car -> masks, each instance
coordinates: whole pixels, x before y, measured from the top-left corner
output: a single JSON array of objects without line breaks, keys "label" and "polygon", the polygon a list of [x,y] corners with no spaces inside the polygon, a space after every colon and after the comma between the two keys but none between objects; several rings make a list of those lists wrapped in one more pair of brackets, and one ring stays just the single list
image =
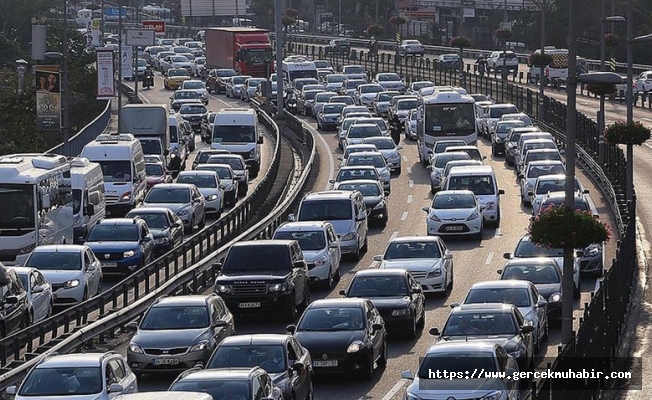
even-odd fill
[{"label": "car", "polygon": [[[464,300],[461,304],[498,303],[512,304],[517,307],[524,317],[527,322],[534,327],[533,335],[534,339],[535,351],[538,351],[542,342],[548,338],[548,329],[549,331],[547,308],[547,301],[539,292],[535,285],[531,281],[508,280],[499,280],[497,281],[490,281],[478,282],[472,285],[467,294]],[[460,305],[456,303],[451,303],[451,309]]]},{"label": "car", "polygon": [[[534,187],[528,194],[533,216],[538,215],[540,206],[544,198],[548,193],[559,192],[565,192],[565,186],[566,178],[565,174],[559,174],[555,175],[543,175],[538,177],[535,182]],[[583,184],[579,180],[578,178],[575,178],[575,189],[576,195],[588,194],[589,190],[584,188]]]},{"label": "car", "polygon": [[337,282],[339,282],[341,275],[341,259],[342,255],[339,240],[334,227],[330,222],[324,221],[300,221],[298,222],[289,222],[282,224],[274,233],[271,239],[286,240],[295,240],[298,242],[308,266],[308,275],[310,283],[323,286],[328,290],[332,289]]},{"label": "car", "polygon": [[430,172],[431,192],[434,194],[442,188],[443,178],[443,171],[448,162],[456,160],[472,160],[468,153],[459,151],[461,152],[449,152],[433,153],[431,159],[427,168]]},{"label": "car", "polygon": [[16,274],[19,279],[26,294],[29,306],[28,311],[30,315],[30,320],[34,323],[38,322],[51,316],[54,306],[55,295],[51,284],[37,268],[16,266],[11,268]]},{"label": "car", "polygon": [[330,98],[329,103],[343,103],[349,106],[355,105],[354,102],[353,98],[347,95],[341,95],[337,94],[339,95]]},{"label": "car", "polygon": [[501,103],[497,104],[491,104],[486,106],[486,110],[484,112],[484,117],[482,125],[482,135],[489,138],[494,129],[496,124],[504,114],[518,113],[519,111],[515,105],[507,103]]},{"label": "car", "polygon": [[200,149],[197,153],[193,162],[192,167],[193,170],[199,166],[197,165],[205,164],[212,155],[216,155],[231,154],[230,150],[224,149]]},{"label": "car", "polygon": [[334,186],[334,190],[355,191],[359,191],[363,195],[369,218],[369,223],[377,221],[381,227],[386,227],[388,220],[388,203],[382,184],[375,180],[350,180],[338,183]]},{"label": "car", "polygon": [[364,66],[360,65],[344,65],[341,70],[342,73],[348,75],[349,79],[357,79],[364,80],[367,84],[367,74]]},{"label": "car", "polygon": [[267,372],[273,380],[274,385],[282,390],[284,400],[313,400],[314,394],[312,359],[310,353],[294,337],[283,334],[255,334],[251,335],[240,335],[227,337],[217,345],[205,367],[210,370],[236,368],[251,368],[259,366]]},{"label": "car", "polygon": [[250,178],[249,169],[243,157],[238,154],[221,154],[217,155],[211,155],[208,159],[207,164],[225,164],[230,166],[234,174],[234,178],[238,183],[238,196],[242,197],[247,195],[248,191],[248,186]]},{"label": "car", "polygon": [[389,168],[398,175],[400,175],[402,171],[402,158],[400,152],[404,147],[396,144],[391,137],[384,136],[382,137],[375,137],[365,138],[361,144],[370,144],[375,146],[378,152],[382,154],[386,161]]},{"label": "car", "polygon": [[531,162],[548,160],[549,161],[561,161],[563,162],[560,151],[556,147],[552,149],[552,145],[548,143],[549,148],[543,148],[527,150],[524,156],[522,157],[517,165],[517,175],[523,174]]},{"label": "car", "polygon": [[164,88],[168,90],[176,90],[180,88],[182,83],[183,82],[191,79],[190,75],[188,70],[184,68],[169,68],[164,74]]},{"label": "car", "polygon": [[166,50],[158,52],[152,59],[150,63],[153,65],[156,70],[161,70],[161,61],[167,57],[176,55],[173,51],[168,51],[166,48]]},{"label": "car", "polygon": [[404,40],[399,44],[398,51],[399,54],[404,56],[411,55],[418,55],[423,56],[425,53],[425,49],[419,40],[410,39],[408,40]]},{"label": "car", "polygon": [[526,127],[526,123],[520,120],[515,119],[513,120],[500,120],[497,122],[493,131],[491,134],[491,151],[493,156],[496,156],[500,154],[505,154],[505,143],[508,139],[509,134],[512,128]]},{"label": "car", "polygon": [[525,162],[524,160],[530,150],[547,149],[559,150],[553,139],[549,138],[544,138],[532,139],[527,136],[534,135],[549,135],[549,133],[541,132],[539,133],[531,133],[523,134],[519,137],[518,148],[515,153],[514,160],[515,168],[517,175],[520,174]]},{"label": "car", "polygon": [[176,183],[170,184],[160,184],[153,187],[148,191],[142,204],[143,207],[163,207],[168,208],[181,218],[183,222],[185,231],[189,233],[193,232],[196,225],[199,229],[203,229],[206,223],[206,200],[199,190],[194,184]]},{"label": "car", "polygon": [[[391,191],[391,172],[383,154],[377,151],[375,152],[357,152],[352,154],[343,162],[342,166],[354,167],[371,165],[376,169],[385,193],[389,195]],[[353,125],[349,132],[353,129],[356,125]]]},{"label": "car", "polygon": [[388,116],[389,110],[389,104],[393,96],[401,95],[399,91],[390,91],[386,90],[376,94],[375,98],[373,99],[371,109],[375,116],[384,117]]},{"label": "car", "polygon": [[184,55],[177,53],[177,55],[171,55],[166,57],[161,60],[159,65],[160,71],[164,74],[170,69],[185,69],[188,76],[191,76],[192,62]]},{"label": "car", "polygon": [[235,173],[229,164],[201,164],[196,167],[195,171],[212,171],[218,174],[220,182],[223,186],[224,196],[223,198],[224,206],[229,207],[233,207],[237,203],[239,196],[239,182],[236,178]]},{"label": "car", "polygon": [[200,171],[196,170],[192,171],[184,171],[180,172],[177,178],[177,183],[195,184],[204,198],[206,203],[206,213],[211,214],[216,218],[220,218],[223,210],[224,196],[224,190],[225,186],[221,183],[218,173],[213,171]]},{"label": "car", "polygon": [[184,238],[183,233],[183,223],[181,219],[168,208],[158,207],[142,207],[131,210],[126,216],[128,218],[139,218],[145,220],[154,240],[154,255],[157,256],[163,255],[183,243]]},{"label": "car", "polygon": [[127,362],[137,376],[160,373],[160,371],[177,372],[193,368],[199,364],[204,365],[209,359],[214,348],[224,339],[235,334],[234,318],[222,299],[214,293],[206,295],[188,295],[158,298],[147,310],[140,321],[132,321],[124,327],[129,331],[135,332],[127,349]]},{"label": "car", "polygon": [[405,119],[403,128],[405,132],[406,139],[417,140],[417,127],[419,119],[419,111],[415,109],[410,111],[407,118]]},{"label": "car", "polygon": [[241,98],[243,90],[245,90],[244,83],[248,79],[252,77],[248,75],[235,75],[237,76],[232,76],[226,84],[225,93],[226,97]]},{"label": "car", "polygon": [[414,95],[418,94],[421,89],[429,87],[434,87],[435,83],[431,81],[415,81],[411,83],[410,84],[406,90],[406,94],[409,94]]},{"label": "car", "polygon": [[532,206],[530,199],[529,193],[533,191],[537,180],[539,176],[565,174],[565,167],[563,162],[551,160],[544,160],[542,161],[532,161],[526,166],[522,174],[518,175],[521,195],[521,203],[527,206]]},{"label": "car", "polygon": [[647,92],[652,91],[652,71],[645,71],[641,73],[640,72],[639,76],[634,79],[634,83],[635,91],[640,93],[641,92],[647,94]]},{"label": "car", "polygon": [[240,100],[249,102],[253,99],[259,84],[268,81],[264,78],[248,78],[244,83],[243,88],[240,93]]},{"label": "car", "polygon": [[183,372],[173,381],[168,390],[171,391],[208,393],[214,399],[246,399],[283,400],[283,392],[273,384],[273,379],[265,370],[259,367],[247,368],[211,369],[193,369]]},{"label": "car", "polygon": [[436,338],[437,343],[456,342],[467,342],[486,341],[498,344],[511,356],[517,361],[520,371],[533,371],[535,367],[535,358],[534,343],[532,335],[535,328],[527,323],[518,308],[511,304],[490,303],[484,304],[467,304],[452,309],[442,329],[432,328],[428,332]]},{"label": "car", "polygon": [[342,182],[354,180],[364,180],[369,179],[378,181],[382,185],[380,176],[377,170],[374,166],[370,165],[363,165],[359,166],[346,166],[340,167],[336,176],[334,180],[329,181],[334,185],[338,184]]},{"label": "car", "polygon": [[131,80],[141,80],[145,73],[148,67],[148,64],[146,60],[141,58],[137,58],[136,65],[133,67]]},{"label": "car", "polygon": [[318,129],[327,130],[333,129],[337,127],[337,120],[343,109],[347,105],[344,103],[329,103],[324,104],[320,111],[316,114]]},{"label": "car", "polygon": [[391,119],[397,117],[401,124],[405,123],[411,110],[417,109],[418,105],[418,100],[413,98],[403,98],[405,99],[400,99],[396,102],[395,106],[391,107],[389,111],[389,118]]},{"label": "car", "polygon": [[173,95],[170,99],[171,108],[176,112],[178,112],[183,104],[199,104],[204,107],[199,95],[196,91],[192,90],[176,90]]},{"label": "car", "polygon": [[185,90],[194,90],[198,94],[201,101],[205,106],[209,104],[208,92],[205,83],[199,80],[194,80],[190,79],[192,80],[187,80],[183,82],[180,89]]},{"label": "car", "polygon": [[318,115],[321,111],[324,106],[329,103],[330,99],[331,98],[339,95],[335,92],[324,91],[324,92],[317,93],[312,104],[312,108],[309,113],[317,119]]},{"label": "car", "polygon": [[518,58],[516,54],[512,51],[493,51],[486,60],[487,66],[487,72],[496,71],[500,72],[504,69],[508,71],[518,70]]},{"label": "car", "polygon": [[463,146],[450,146],[445,149],[443,153],[464,152],[468,154],[472,160],[480,161],[484,161],[487,157],[482,155],[479,150],[477,146],[473,145],[467,145]]},{"label": "car", "polygon": [[155,45],[157,46],[149,46],[144,49],[143,53],[143,57],[147,62],[151,64],[156,56],[159,52],[166,51],[166,47]]},{"label": "car", "polygon": [[331,91],[338,92],[342,88],[342,84],[348,79],[348,75],[332,73],[325,76],[324,79],[325,86],[327,91]]},{"label": "car", "polygon": [[[102,275],[112,275],[116,274],[126,276],[143,267],[153,259],[154,249],[154,239],[145,221],[139,218],[108,218],[98,222],[91,230],[84,242],[92,251],[101,262]],[[62,299],[57,295],[57,303]],[[89,290],[87,295],[93,293]]]},{"label": "car", "polygon": [[[456,399],[480,399],[519,400],[519,381],[512,378],[514,374],[519,372],[517,361],[506,352],[499,344],[488,342],[452,342],[438,342],[429,348],[420,360],[418,371],[414,374],[408,370],[401,372],[401,378],[409,381],[404,395],[404,399],[450,399],[450,394],[454,393]],[[475,374],[469,379],[468,371],[483,371],[491,374],[492,378],[483,377],[475,379]],[[449,375],[433,376],[432,372],[445,372]]]},{"label": "car", "polygon": [[447,148],[450,147],[466,146],[467,144],[463,140],[455,139],[450,139],[446,140],[436,141],[433,148],[433,154],[437,154],[446,152]]},{"label": "car", "polygon": [[341,143],[341,148],[344,149],[349,145],[356,144],[361,144],[365,138],[383,136],[382,132],[378,125],[374,123],[356,124],[354,121],[349,127],[344,138],[340,141]]},{"label": "car", "polygon": [[433,197],[432,203],[430,207],[423,207],[423,210],[427,213],[426,228],[429,235],[469,235],[481,241],[484,224],[483,225],[482,208],[474,193],[469,190],[443,190],[436,193]]},{"label": "car", "polygon": [[206,79],[206,84],[208,93],[215,92],[216,94],[225,93],[227,83],[233,76],[237,76],[238,74],[235,70],[231,69],[213,69],[208,72]]},{"label": "car", "polygon": [[354,115],[354,116],[341,119],[341,114],[338,118],[337,128],[338,149],[339,148],[346,154],[345,144],[346,140],[346,135],[348,130],[359,117]]},{"label": "car", "polygon": [[357,105],[366,107],[371,110],[373,106],[372,103],[378,93],[380,93],[386,90],[383,86],[377,83],[371,83],[369,84],[365,83],[357,86],[353,94],[354,100]]},{"label": "car", "polygon": [[207,65],[207,60],[205,56],[197,55],[192,63],[191,72],[194,76],[204,80],[206,79],[208,74]]},{"label": "car", "polygon": [[319,70],[328,71],[329,73],[333,73],[334,71],[333,67],[330,61],[326,60],[313,60],[312,62],[314,63],[316,68]]},{"label": "car", "polygon": [[446,187],[446,181],[449,175],[452,168],[458,167],[471,166],[475,166],[484,165],[482,161],[467,159],[463,160],[454,160],[447,162],[441,174],[441,187]]},{"label": "car", "polygon": [[440,69],[445,70],[458,70],[460,66],[460,62],[461,60],[459,54],[440,54],[435,60],[435,62]]},{"label": "car", "polygon": [[398,74],[394,73],[379,73],[374,77],[373,82],[379,84],[383,87],[384,91],[396,91],[402,93],[406,91],[406,86],[404,80]]},{"label": "car", "polygon": [[534,127],[512,127],[509,132],[506,139],[504,140],[505,154],[505,160],[507,164],[511,166],[515,165],[515,161],[516,155],[518,151],[518,143],[521,135],[526,133],[539,132],[541,131],[540,128],[532,126]]},{"label": "car", "polygon": [[109,400],[120,394],[137,393],[138,387],[137,378],[120,354],[113,352],[98,353],[88,352],[86,353],[62,354],[56,354],[45,357],[31,369],[19,387],[11,386],[7,388],[7,393],[14,395],[15,400],[40,399],[65,400],[73,398],[86,399]]},{"label": "car", "polygon": [[307,116],[311,115],[312,109],[312,105],[314,104],[315,98],[317,94],[325,92],[324,88],[306,89],[309,85],[305,85],[297,99],[297,112],[302,115]]},{"label": "car", "polygon": [[[295,93],[298,96],[305,85],[320,85],[319,81],[315,78],[295,78],[291,83],[289,86]],[[325,87],[321,86],[325,89]]]},{"label": "car", "polygon": [[385,119],[381,117],[363,116],[358,116],[354,113],[350,113],[346,116],[356,117],[356,119],[353,123],[354,125],[361,124],[377,124],[381,132],[381,136],[385,136],[389,137],[389,127]]},{"label": "car", "polygon": [[476,104],[482,102],[486,102],[489,104],[493,103],[488,95],[480,93],[473,93],[468,95],[470,96],[475,100]]},{"label": "car", "polygon": [[335,54],[340,55],[340,54],[349,55],[351,48],[351,42],[347,39],[334,39],[329,41],[328,45],[324,48],[324,54],[327,56],[331,54]]},{"label": "car", "polygon": [[347,289],[338,293],[347,298],[362,298],[371,300],[381,315],[390,334],[400,334],[412,339],[416,338],[420,329],[425,325],[425,298],[422,288],[409,271],[405,269],[369,269],[356,272]]},{"label": "car", "polygon": [[[209,111],[203,116],[200,126],[200,134],[202,141],[206,144],[210,144],[212,140],[212,134],[214,125],[215,117],[218,113]],[[193,165],[196,166],[195,162],[193,162]]]},{"label": "car", "polygon": [[11,333],[22,330],[30,326],[33,322],[33,316],[30,312],[30,302],[25,289],[16,271],[10,268],[5,268],[0,262],[0,267],[4,272],[4,285],[0,286],[3,295],[4,301],[0,302],[0,334],[2,338],[6,338]]},{"label": "car", "polygon": [[356,78],[352,78],[348,77],[342,84],[341,88],[338,93],[341,95],[346,95],[352,97],[354,96],[358,86],[368,83],[365,79]]},{"label": "car", "polygon": [[353,373],[359,374],[366,380],[373,380],[374,366],[384,367],[387,363],[388,355],[387,342],[387,333],[384,321],[378,310],[370,300],[358,298],[347,298],[345,299],[326,299],[313,301],[306,309],[296,325],[288,325],[287,330],[314,356],[313,367],[316,375],[335,373]]},{"label": "car", "polygon": [[526,128],[527,127],[532,127],[534,126],[532,121],[530,117],[526,114],[522,112],[518,113],[514,113],[504,114],[502,115],[500,120],[498,121],[520,121],[524,123]]},{"label": "car", "polygon": [[371,144],[354,144],[347,147],[342,154],[342,157],[338,157],[338,160],[345,162],[351,154],[355,153],[364,152],[377,152],[378,150],[375,145]]},{"label": "car", "polygon": [[162,163],[158,162],[156,163],[146,163],[145,166],[147,182],[147,187],[148,189],[157,184],[162,183],[172,183],[173,179],[171,173]]},{"label": "car", "polygon": [[[42,245],[37,247],[29,254],[24,266],[37,269],[52,286],[52,290],[55,294],[54,305],[68,305],[80,303],[101,292],[101,285],[103,278],[103,266],[91,247],[87,245]],[[96,226],[106,221],[97,222]]]},{"label": "car", "polygon": [[[200,102],[188,102],[186,103],[182,103],[179,105],[178,112],[190,125],[194,133],[201,133],[201,123],[208,111],[205,105]],[[194,141],[193,139],[190,145],[190,150],[194,152]]]}]

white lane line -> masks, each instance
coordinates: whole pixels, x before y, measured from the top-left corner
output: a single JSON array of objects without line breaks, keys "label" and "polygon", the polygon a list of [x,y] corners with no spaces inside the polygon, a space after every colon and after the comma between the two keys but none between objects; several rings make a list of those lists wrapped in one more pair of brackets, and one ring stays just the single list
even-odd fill
[{"label": "white lane line", "polygon": [[406,220],[408,216],[408,212],[406,211],[405,213],[404,211],[401,217],[401,221],[405,221]]},{"label": "white lane line", "polygon": [[333,155],[330,148],[328,144],[321,134],[317,131],[311,128],[315,134],[322,146],[325,151],[326,156],[327,154],[329,172],[328,179],[326,184],[324,190],[330,190],[332,185],[330,181],[334,179],[335,168],[334,167]]},{"label": "white lane line", "polygon": [[408,195],[407,199],[407,203],[409,204],[412,203],[413,199],[413,195]]},{"label": "white lane line", "polygon": [[396,394],[400,391],[407,382],[407,380],[405,379],[401,379],[394,385],[384,397],[382,397],[382,400],[392,400]]},{"label": "white lane line", "polygon": [[238,105],[234,104],[231,104],[220,98],[214,95],[209,95],[209,98],[211,98],[221,103],[227,107],[235,107]]},{"label": "white lane line", "polygon": [[403,161],[406,161],[407,163],[408,159],[407,156],[402,156]]},{"label": "white lane line", "polygon": [[367,269],[371,269],[378,268],[378,267],[380,263],[381,262],[375,261],[373,261],[367,268]]},{"label": "white lane line", "polygon": [[495,236],[502,236],[502,233],[501,228],[497,228],[495,231]]},{"label": "white lane line", "polygon": [[411,174],[412,172],[412,168],[410,167],[409,166],[407,170],[408,172],[409,173]]},{"label": "white lane line", "polygon": [[408,183],[409,188],[412,188],[414,186],[414,182],[413,180],[409,180]]},{"label": "white lane line", "polygon": [[398,231],[394,231],[390,237],[389,240],[390,241],[394,240],[399,234],[399,232]]},{"label": "white lane line", "polygon": [[494,252],[489,252],[486,260],[485,263],[487,265],[491,264],[494,254]]}]

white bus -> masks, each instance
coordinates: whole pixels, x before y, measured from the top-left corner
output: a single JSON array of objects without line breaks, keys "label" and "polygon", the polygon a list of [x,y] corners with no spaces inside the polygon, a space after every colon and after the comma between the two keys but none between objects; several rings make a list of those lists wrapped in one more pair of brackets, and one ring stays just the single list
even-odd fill
[{"label": "white bus", "polygon": [[66,157],[58,155],[24,154],[0,156],[0,230],[0,261],[7,265],[22,265],[33,249],[40,245],[73,243],[73,200],[71,184],[71,166]]},{"label": "white bus", "polygon": [[443,140],[457,139],[463,140],[470,145],[475,145],[477,141],[477,129],[475,119],[475,113],[474,100],[471,96],[454,91],[435,91],[432,95],[424,97],[421,102],[417,125],[417,142],[421,161],[429,160],[432,153],[435,142]]}]

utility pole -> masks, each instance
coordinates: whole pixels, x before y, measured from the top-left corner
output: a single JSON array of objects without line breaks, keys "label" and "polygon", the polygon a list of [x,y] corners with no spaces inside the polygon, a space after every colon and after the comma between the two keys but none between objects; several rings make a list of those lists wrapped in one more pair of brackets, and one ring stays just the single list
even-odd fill
[{"label": "utility pole", "polygon": [[[634,40],[633,31],[633,13],[632,0],[627,0],[627,12],[626,16],[627,42],[626,54],[627,62],[627,80],[626,103],[627,116],[626,121],[628,125],[633,124],[633,107],[634,103],[633,90],[633,44]],[[633,145],[629,142],[626,146],[626,155],[627,167],[626,171],[627,183],[627,201],[632,201],[634,196],[633,165]]]},{"label": "utility pole", "polygon": [[68,15],[67,2],[66,0],[62,0],[63,25],[62,40],[62,57],[61,80],[61,86],[60,90],[61,94],[61,110],[62,114],[61,119],[61,125],[64,143],[64,154],[69,157],[69,137],[70,133],[69,118],[69,78],[68,71],[69,67],[68,58],[68,25],[67,21]]},{"label": "utility pole", "polygon": [[118,51],[119,55],[118,60],[119,63],[118,68],[118,82],[117,86],[118,102],[118,133],[122,132],[121,129],[121,120],[122,98],[122,92],[121,88],[122,84],[122,50],[123,34],[122,11],[123,7],[119,4],[118,32]]},{"label": "utility pole", "polygon": [[[539,116],[539,120],[543,120],[544,110],[544,103],[543,101],[546,82],[545,71],[545,67],[542,62],[542,65],[540,66],[539,77],[539,108],[538,112]],[[545,20],[546,14],[547,0],[542,0],[541,7],[541,51],[542,59],[545,55],[546,35],[545,25],[546,19]]]},{"label": "utility pole", "polygon": [[282,72],[283,44],[283,27],[282,23],[283,5],[283,0],[275,0],[275,22],[276,44],[276,62],[277,84],[277,116],[283,116],[284,106],[284,77]]}]

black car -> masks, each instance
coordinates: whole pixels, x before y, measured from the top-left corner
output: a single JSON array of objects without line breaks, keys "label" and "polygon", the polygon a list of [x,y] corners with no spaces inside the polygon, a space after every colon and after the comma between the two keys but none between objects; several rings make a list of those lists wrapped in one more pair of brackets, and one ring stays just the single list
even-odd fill
[{"label": "black car", "polygon": [[203,164],[207,163],[209,158],[214,155],[231,154],[230,150],[222,149],[208,149],[206,150],[199,150],[193,162],[192,167],[193,171],[199,164]]},{"label": "black car", "polygon": [[207,112],[202,119],[200,126],[200,135],[203,142],[207,144],[210,144],[212,140],[212,133],[214,121],[217,114],[216,112]]},{"label": "black car", "polygon": [[524,122],[519,120],[511,120],[507,121],[499,121],[497,122],[493,131],[491,134],[491,145],[492,155],[506,154],[506,143],[508,139],[510,132],[512,128],[519,128],[526,127]]},{"label": "black car", "polygon": [[183,223],[181,219],[168,208],[156,207],[144,207],[131,210],[125,217],[130,218],[139,217],[145,221],[153,236],[154,240],[154,255],[159,256],[166,253],[179,245],[183,243]]},{"label": "black car", "polygon": [[293,240],[256,240],[235,243],[229,250],[222,264],[216,265],[221,271],[216,280],[214,289],[226,302],[230,310],[234,313],[250,312],[254,313],[269,312],[282,312],[287,319],[293,321],[297,318],[297,308],[304,309],[310,304],[308,267],[298,242]]},{"label": "black car", "polygon": [[316,374],[343,373],[361,373],[363,378],[367,380],[373,379],[374,363],[383,368],[387,362],[387,334],[384,321],[378,310],[370,300],[358,298],[348,298],[346,299],[329,299],[317,300],[310,304],[301,317],[297,325],[289,325],[287,329],[310,353],[313,358],[313,367]]},{"label": "black car", "polygon": [[197,133],[201,131],[201,127],[202,121],[207,113],[208,112],[206,106],[201,103],[192,103],[190,104],[182,104],[179,109],[178,112],[185,120],[189,122],[194,132]]},{"label": "black car", "polygon": [[193,392],[206,393],[217,399],[239,400],[246,399],[279,400],[284,399],[281,390],[274,385],[270,376],[266,371],[258,367],[252,368],[212,369],[207,370],[196,368],[182,372],[171,385],[168,391],[181,392]]},{"label": "black car", "polygon": [[274,384],[283,391],[284,400],[312,399],[314,394],[312,363],[308,350],[301,346],[294,337],[283,334],[256,334],[252,335],[239,335],[226,338],[216,347],[206,365],[206,369],[237,368],[250,368],[259,366],[272,376]]},{"label": "black car", "polygon": [[387,330],[391,333],[401,333],[406,335],[411,339],[416,337],[419,329],[425,325],[425,296],[419,284],[414,278],[410,272],[404,269],[369,269],[356,272],[347,290],[340,290],[340,295],[350,298],[357,297],[371,300],[380,313],[386,325]]},{"label": "black car", "polygon": [[387,198],[381,183],[376,180],[368,180],[354,180],[346,181],[336,185],[336,190],[360,191],[363,196],[368,214],[370,218],[369,222],[376,221],[383,227],[387,226],[388,218],[388,213]]},{"label": "black car", "polygon": [[0,337],[5,338],[9,333],[26,328],[32,323],[29,311],[29,307],[27,295],[18,276],[14,270],[5,268],[0,263],[0,268],[4,270],[3,277],[10,282],[0,287]]},{"label": "black car", "polygon": [[331,40],[325,48],[325,55],[334,54],[342,54],[349,55],[351,48],[351,43],[346,39],[335,39]]}]

